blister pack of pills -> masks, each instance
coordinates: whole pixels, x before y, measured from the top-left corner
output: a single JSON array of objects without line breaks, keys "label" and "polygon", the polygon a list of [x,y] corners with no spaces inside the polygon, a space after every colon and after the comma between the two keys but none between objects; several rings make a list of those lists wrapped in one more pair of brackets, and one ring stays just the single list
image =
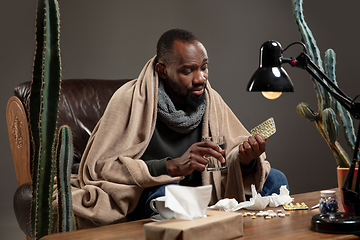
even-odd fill
[{"label": "blister pack of pills", "polygon": [[303,201],[300,205],[300,203],[292,204],[294,203],[288,203],[290,204],[285,203],[283,206],[284,210],[307,210],[308,208],[308,207]]},{"label": "blister pack of pills", "polygon": [[255,134],[259,134],[260,135],[265,139],[266,139],[275,133],[276,131],[275,123],[273,117],[270,118],[257,126],[255,128],[251,129],[250,134],[251,132],[252,136],[255,136]]}]

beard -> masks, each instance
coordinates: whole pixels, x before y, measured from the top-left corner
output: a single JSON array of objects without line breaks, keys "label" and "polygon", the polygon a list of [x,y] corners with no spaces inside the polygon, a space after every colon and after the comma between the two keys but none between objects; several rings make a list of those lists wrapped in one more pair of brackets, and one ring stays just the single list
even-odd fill
[{"label": "beard", "polygon": [[[166,82],[166,80],[160,79],[162,80],[164,84],[164,88],[166,89],[166,85],[167,83],[170,90],[171,88],[172,95],[173,93],[176,97],[181,99],[184,103],[180,105],[174,106],[178,109],[181,109],[189,111],[196,111],[199,107],[200,106],[206,102],[205,91],[206,85],[206,81],[200,84],[195,85],[191,88],[187,89],[185,93],[182,91],[180,85],[174,81],[170,80],[169,78]],[[201,95],[193,97],[191,95],[192,90],[200,87],[204,87],[204,91]]]},{"label": "beard", "polygon": [[[171,81],[170,80],[174,94],[176,95],[184,101],[184,108],[187,109],[191,111],[196,111],[200,105],[201,105],[206,101],[205,98],[205,91],[199,96],[195,97],[192,97],[190,94],[192,90],[193,89],[188,89],[186,93],[187,94],[182,93],[179,86],[173,82]],[[206,82],[201,83],[203,84],[194,85],[193,88],[203,87],[205,89],[206,87]]]},{"label": "beard", "polygon": [[[204,103],[205,99],[205,90],[201,95],[195,98],[192,97],[188,94],[184,97],[185,105],[192,110],[196,110],[200,105]],[[206,85],[205,82],[204,85]],[[204,87],[205,89],[205,86]]]}]

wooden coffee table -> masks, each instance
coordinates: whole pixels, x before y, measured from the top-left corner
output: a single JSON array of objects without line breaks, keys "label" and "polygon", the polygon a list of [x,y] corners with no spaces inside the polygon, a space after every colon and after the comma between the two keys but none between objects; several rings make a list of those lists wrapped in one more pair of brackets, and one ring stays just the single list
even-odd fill
[{"label": "wooden coffee table", "polygon": [[[312,216],[319,213],[318,208],[313,210],[302,210],[290,211],[290,216],[281,217],[275,217],[271,219],[266,219],[262,217],[257,217],[255,220],[248,216],[243,218],[244,222],[244,236],[238,239],[306,239],[358,239],[358,237],[354,235],[338,234],[328,234],[315,232],[310,230],[311,220]],[[44,240],[62,240],[77,239],[81,240],[116,239],[134,239],[138,240],[144,239],[144,234],[143,225],[152,221],[149,219],[117,224],[96,228],[63,233],[54,234],[43,237]],[[304,202],[310,207],[317,204],[320,196],[320,191],[316,191],[307,193],[292,195],[295,203],[299,202],[300,203]],[[276,208],[267,208],[276,211],[283,208],[280,207]],[[339,212],[344,211],[340,202],[339,207]],[[238,212],[254,212],[256,211],[241,210]],[[332,190],[337,190],[337,194],[339,197],[339,192],[337,188]]]}]

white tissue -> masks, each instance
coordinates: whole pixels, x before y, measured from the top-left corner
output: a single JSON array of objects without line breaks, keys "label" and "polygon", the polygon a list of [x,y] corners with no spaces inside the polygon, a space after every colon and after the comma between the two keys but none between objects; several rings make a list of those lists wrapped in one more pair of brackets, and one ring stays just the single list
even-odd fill
[{"label": "white tissue", "polygon": [[206,217],[205,212],[209,203],[211,196],[211,192],[212,188],[211,185],[196,187],[188,187],[176,185],[168,185],[165,189],[165,206],[173,211],[174,211],[174,218],[180,219],[191,220],[199,218]]},{"label": "white tissue", "polygon": [[235,211],[237,210],[233,210],[239,205],[237,201],[234,198],[232,199],[225,198],[220,200],[214,205],[208,208],[211,209],[218,210],[227,212],[231,211]]},{"label": "white tissue", "polygon": [[272,207],[276,207],[282,205],[286,203],[289,203],[293,201],[293,197],[292,199],[289,194],[290,194],[289,190],[287,189],[285,185],[284,185],[280,187],[280,194],[275,194],[275,193],[270,196],[268,196],[269,200],[269,206]]},{"label": "white tissue", "polygon": [[270,196],[263,197],[258,193],[256,191],[255,185],[251,185],[252,194],[252,198],[249,199],[251,200],[239,203],[234,199],[223,199],[219,201],[214,205],[208,208],[211,209],[225,211],[227,212],[236,211],[243,208],[250,210],[262,210],[268,206],[272,207],[276,207],[293,201],[289,194],[290,193],[287,189],[285,185],[281,186],[279,195],[274,193]]}]

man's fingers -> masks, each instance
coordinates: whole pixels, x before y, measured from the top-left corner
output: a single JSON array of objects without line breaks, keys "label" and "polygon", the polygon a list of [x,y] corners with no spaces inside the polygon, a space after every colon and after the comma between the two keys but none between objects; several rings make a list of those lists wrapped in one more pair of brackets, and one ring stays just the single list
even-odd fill
[{"label": "man's fingers", "polygon": [[207,158],[204,157],[206,156],[197,155],[195,155],[191,157],[194,161],[195,162],[200,163],[202,165],[206,166],[208,163],[209,162]]},{"label": "man's fingers", "polygon": [[259,147],[259,151],[261,152],[265,152],[266,148],[266,143],[267,139],[264,140],[261,136],[257,134],[256,136],[255,134],[255,140],[256,138]]},{"label": "man's fingers", "polygon": [[199,146],[206,148],[210,148],[215,150],[216,151],[220,151],[221,149],[217,144],[209,140],[204,140],[206,141],[201,142]]},{"label": "man's fingers", "polygon": [[[259,151],[257,143],[250,144],[248,141],[244,141],[239,147],[239,152],[243,158],[250,159],[254,158],[254,154],[255,156],[257,151],[258,152]],[[252,140],[256,142],[257,141],[253,138]]]},{"label": "man's fingers", "polygon": [[203,143],[201,151],[202,155],[206,157],[213,157],[219,160],[220,162],[224,163],[225,161],[223,154],[225,155],[225,149],[222,149],[215,143],[211,141],[207,140],[203,142]]},{"label": "man's fingers", "polygon": [[248,141],[244,141],[246,142],[242,142],[244,143],[242,144],[246,152],[247,151],[252,151],[252,147]]},{"label": "man's fingers", "polygon": [[257,139],[256,139],[253,137],[249,137],[248,141],[250,145],[254,150],[258,148],[259,147]]},{"label": "man's fingers", "polygon": [[200,171],[198,172],[202,172],[206,169],[206,165],[208,164],[199,164],[199,163],[195,165],[195,170]]},{"label": "man's fingers", "polygon": [[266,140],[268,139],[264,139],[261,135],[257,134],[253,137],[260,143],[268,141]]}]

